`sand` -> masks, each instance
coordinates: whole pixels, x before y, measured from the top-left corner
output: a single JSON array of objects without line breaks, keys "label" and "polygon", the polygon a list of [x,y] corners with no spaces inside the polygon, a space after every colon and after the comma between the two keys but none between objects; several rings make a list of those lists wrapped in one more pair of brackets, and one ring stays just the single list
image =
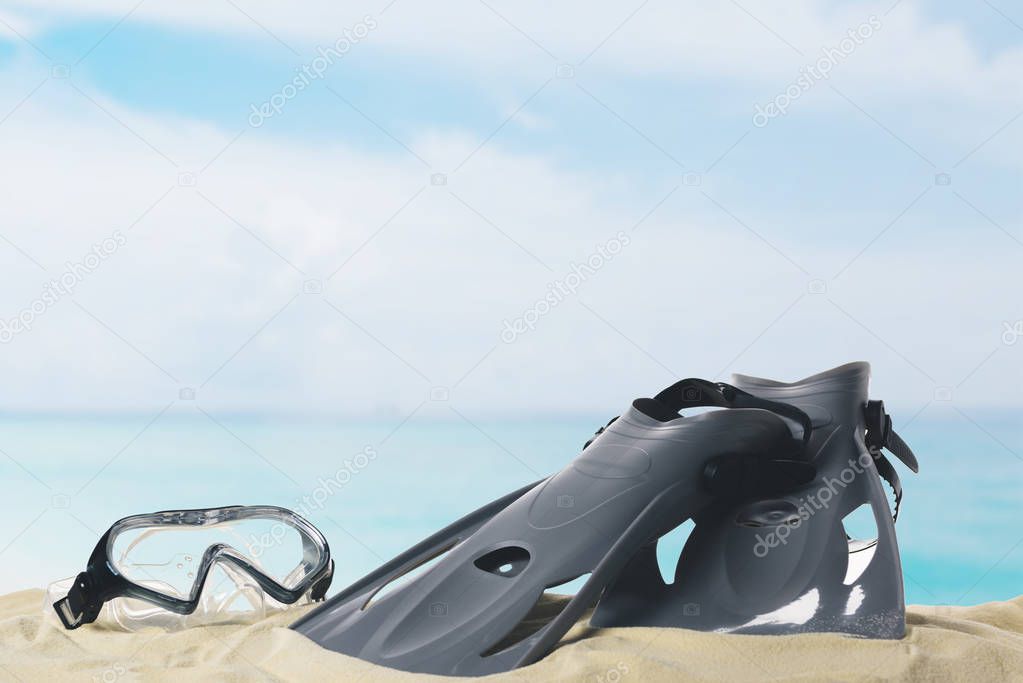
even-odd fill
[{"label": "sand", "polygon": [[[588,681],[607,683],[678,681],[869,681],[892,679],[916,681],[1023,681],[1023,596],[1014,600],[971,607],[911,607],[908,612],[908,633],[902,641],[870,641],[831,635],[767,637],[708,634],[678,629],[633,628],[596,630],[579,623],[556,651],[534,666],[485,678],[489,681]],[[123,633],[91,625],[69,633],[41,614],[43,592],[33,589],[0,597],[0,681],[135,681],[301,681],[408,682],[426,680],[458,680],[392,671],[325,650],[285,627],[298,616],[293,610],[254,624],[197,628],[174,633],[155,632]]]}]

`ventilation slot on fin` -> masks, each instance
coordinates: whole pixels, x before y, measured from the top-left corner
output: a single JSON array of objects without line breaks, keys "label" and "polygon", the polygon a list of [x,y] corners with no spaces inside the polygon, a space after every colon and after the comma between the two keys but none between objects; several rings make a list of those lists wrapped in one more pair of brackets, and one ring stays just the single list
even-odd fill
[{"label": "ventilation slot on fin", "polygon": [[565,609],[575,593],[584,585],[590,574],[585,574],[571,580],[548,587],[525,616],[505,637],[482,653],[480,657],[488,657],[508,649],[536,634],[553,620]]},{"label": "ventilation slot on fin", "polygon": [[530,561],[530,554],[526,549],[518,546],[509,546],[494,550],[478,558],[474,562],[476,567],[486,572],[507,578],[515,577],[524,570]]},{"label": "ventilation slot on fin", "polygon": [[419,564],[412,567],[403,573],[396,576],[371,595],[360,609],[365,610],[375,603],[385,598],[414,579],[424,574],[430,569],[448,552],[458,543],[454,543],[446,547],[440,549],[432,556],[424,560]]},{"label": "ventilation slot on fin", "polygon": [[843,584],[852,585],[861,577],[873,558],[876,549],[878,532],[873,509],[869,504],[862,504],[843,518],[842,523],[847,537],[849,554],[846,575]]},{"label": "ventilation slot on fin", "polygon": [[666,585],[673,585],[681,554],[687,540],[695,526],[694,522],[690,519],[658,539],[656,547],[656,558],[661,577]]}]

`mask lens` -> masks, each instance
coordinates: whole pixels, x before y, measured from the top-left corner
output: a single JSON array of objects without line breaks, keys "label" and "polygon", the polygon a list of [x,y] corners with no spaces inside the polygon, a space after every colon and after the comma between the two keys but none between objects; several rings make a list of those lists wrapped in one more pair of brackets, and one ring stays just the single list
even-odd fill
[{"label": "mask lens", "polygon": [[[287,589],[295,589],[310,572],[319,566],[324,550],[319,544],[311,542],[285,518],[266,516],[239,518],[202,524],[184,523],[137,525],[122,530],[111,539],[109,549],[110,562],[119,573],[132,582],[173,598],[189,599],[206,588],[197,584],[202,578],[205,563],[228,565],[228,557],[242,560]],[[211,570],[207,583],[225,582],[225,573]],[[210,585],[212,589],[218,590],[226,587]]]}]

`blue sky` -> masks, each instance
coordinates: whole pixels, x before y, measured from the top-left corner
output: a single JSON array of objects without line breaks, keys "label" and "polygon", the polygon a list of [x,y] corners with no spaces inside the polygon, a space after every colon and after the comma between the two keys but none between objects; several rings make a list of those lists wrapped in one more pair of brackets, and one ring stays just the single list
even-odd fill
[{"label": "blue sky", "polygon": [[[1020,305],[1023,11],[1007,2],[709,2],[593,8],[583,3],[454,2],[427,9],[409,2],[296,5],[234,0],[179,2],[0,2],[0,149],[4,154],[0,319],[31,318],[31,329],[13,331],[0,354],[10,386],[1,407],[12,412],[146,412],[183,406],[183,388],[220,411],[407,415],[441,386],[454,404],[497,414],[604,411],[685,375],[724,376],[732,370],[792,379],[853,359],[871,360],[884,393],[916,412],[950,388],[960,406],[991,409],[1022,404],[1020,348],[1002,337],[1023,315]],[[262,126],[250,126],[251,108],[267,101],[327,46],[366,22],[374,27]],[[500,339],[506,323],[531,314],[550,289],[623,230],[631,241],[511,344]],[[762,128],[752,118],[852,29],[873,24],[869,35]],[[73,293],[28,315],[48,279],[58,278],[116,230],[126,242],[76,282]]]}]

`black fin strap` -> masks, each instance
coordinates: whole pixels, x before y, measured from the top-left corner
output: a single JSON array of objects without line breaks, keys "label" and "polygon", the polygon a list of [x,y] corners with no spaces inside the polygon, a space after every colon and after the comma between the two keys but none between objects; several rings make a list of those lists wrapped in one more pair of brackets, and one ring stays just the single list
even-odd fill
[{"label": "black fin strap", "polygon": [[892,430],[889,437],[889,443],[885,448],[895,455],[901,461],[915,473],[919,470],[918,462],[915,455],[912,450],[896,432]]},{"label": "black fin strap", "polygon": [[878,452],[882,449],[886,449],[894,455],[916,474],[919,470],[918,460],[912,450],[898,434],[894,431],[891,418],[885,409],[884,402],[879,400],[870,400],[864,406],[864,415],[866,430],[865,444],[872,453]]},{"label": "black fin strap", "polygon": [[[812,420],[804,411],[793,405],[760,398],[725,383],[716,383],[696,378],[689,378],[677,382],[658,393],[653,399],[661,404],[671,413],[677,413],[685,408],[702,407],[741,408],[752,408],[766,410],[799,423],[802,429],[802,445],[804,450],[809,442],[812,431]],[[615,416],[582,446],[584,450],[619,417]]]},{"label": "black fin strap", "polygon": [[914,473],[919,471],[918,459],[906,442],[894,431],[890,415],[886,411],[882,400],[870,400],[864,406],[864,414],[866,429],[865,444],[874,459],[878,473],[892,488],[895,498],[893,521],[897,521],[903,493],[900,479],[893,465],[882,453],[882,449],[887,450],[894,455]]},{"label": "black fin strap", "polygon": [[695,378],[689,378],[680,381],[660,392],[654,398],[668,406],[671,410],[676,412],[686,408],[710,406],[725,408],[750,408],[766,410],[799,423],[802,428],[802,439],[804,447],[808,444],[812,431],[812,422],[807,413],[793,405],[760,398],[726,383],[715,383]]},{"label": "black fin strap", "polygon": [[584,450],[591,445],[594,440],[599,436],[613,423],[621,416],[615,416],[604,426],[599,428],[589,440],[584,443],[583,450]]},{"label": "black fin strap", "polygon": [[895,499],[893,515],[893,523],[897,522],[898,516],[903,494],[901,482],[896,470],[889,460],[879,451],[872,451],[878,473],[889,485],[892,489]]}]

